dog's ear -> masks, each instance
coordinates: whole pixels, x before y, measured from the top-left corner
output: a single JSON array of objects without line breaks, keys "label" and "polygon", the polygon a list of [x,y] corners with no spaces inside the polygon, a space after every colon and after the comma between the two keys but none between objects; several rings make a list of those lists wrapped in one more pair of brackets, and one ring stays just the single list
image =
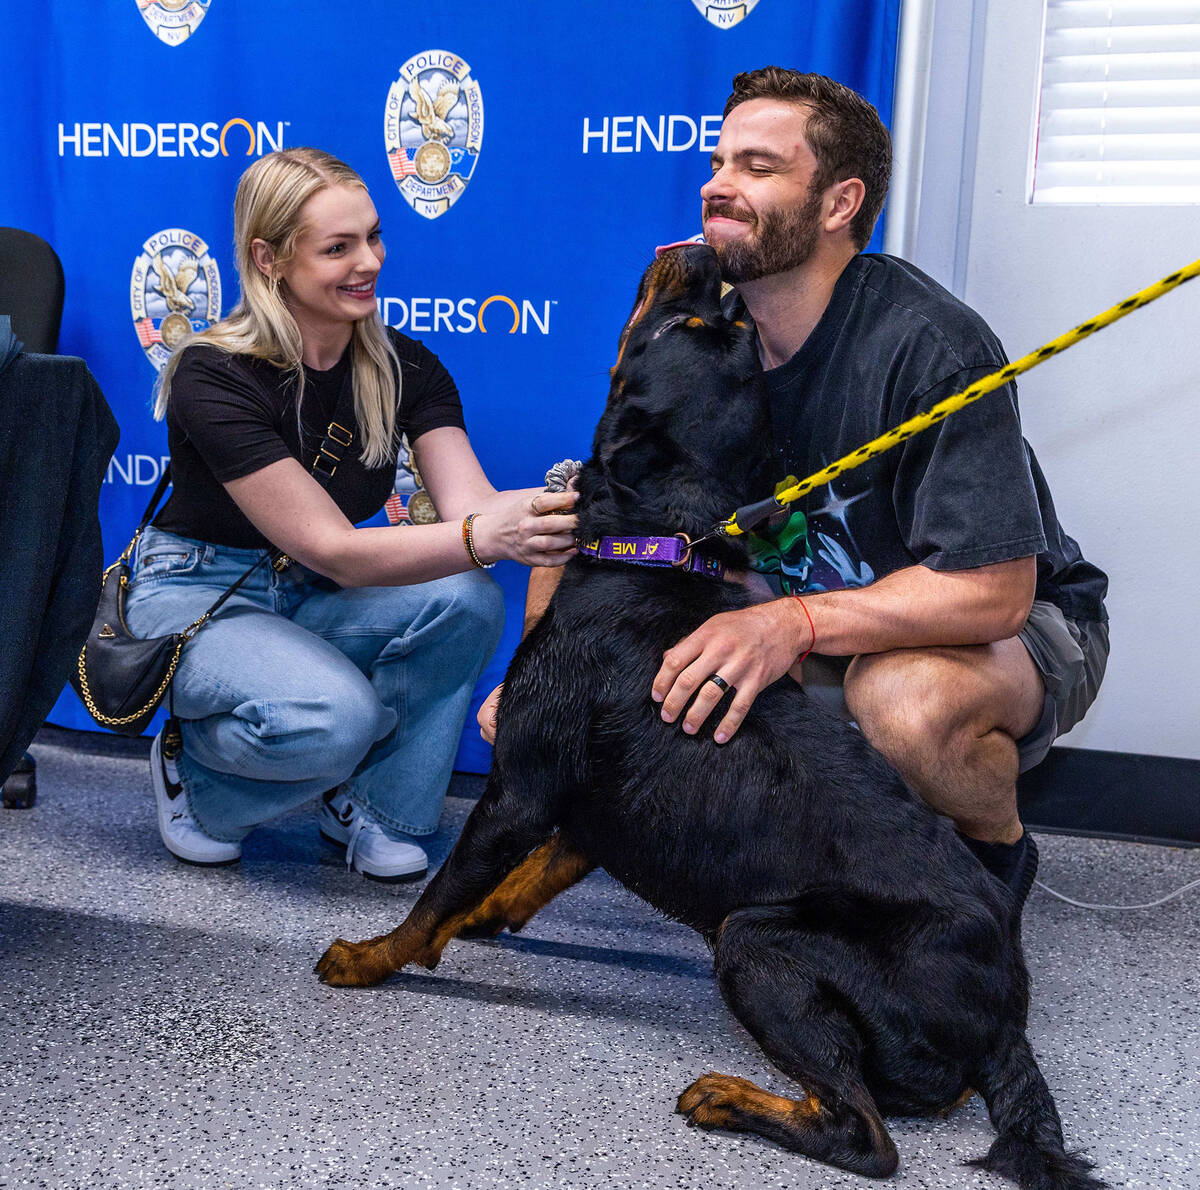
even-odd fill
[{"label": "dog's ear", "polygon": [[638,493],[614,475],[611,463],[613,449],[619,449],[619,444],[613,443],[602,452],[596,451],[583,467],[577,483],[581,498],[579,508],[580,517],[579,530],[584,537],[613,529],[601,529],[596,526],[610,526],[621,523],[628,511],[638,506]]},{"label": "dog's ear", "polygon": [[[687,405],[693,396],[697,377],[697,355],[695,344],[678,335],[655,340],[649,331],[639,326],[628,343],[619,376],[619,397],[624,410],[639,410],[648,422],[661,421]],[[714,369],[720,365],[714,359]]]},{"label": "dog's ear", "polygon": [[664,434],[665,419],[647,411],[636,394],[627,401],[610,396],[609,405],[594,437],[592,457],[586,469],[589,481],[584,494],[591,499],[607,499],[614,507],[618,505],[626,511],[659,498],[660,477],[666,475],[677,459],[677,451],[668,435]]},{"label": "dog's ear", "polygon": [[630,488],[648,474],[661,469],[663,455],[669,444],[656,429],[657,418],[647,410],[635,396],[624,403],[609,421],[606,434],[598,434],[594,447],[594,457],[605,473],[623,486]]},{"label": "dog's ear", "polygon": [[651,434],[616,444],[616,448],[610,453],[604,467],[605,473],[614,485],[644,501],[653,498],[661,484],[655,479],[666,474],[673,462],[673,451],[669,454],[663,448],[665,444],[657,435]]}]

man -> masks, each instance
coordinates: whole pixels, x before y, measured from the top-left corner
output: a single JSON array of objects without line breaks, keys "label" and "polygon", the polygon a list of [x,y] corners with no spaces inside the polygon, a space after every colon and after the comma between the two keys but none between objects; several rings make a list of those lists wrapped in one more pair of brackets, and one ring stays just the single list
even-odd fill
[{"label": "man", "polygon": [[[1060,529],[1041,471],[1021,436],[1014,386],[1010,385],[804,498],[809,553],[792,586],[800,593],[715,617],[667,652],[652,687],[664,720],[696,733],[731,686],[736,690],[713,734],[718,745],[733,736],[759,691],[787,673],[812,685],[814,676],[839,681],[847,713],[930,806],[952,818],[985,865],[1023,901],[1036,871],[1036,850],[1017,817],[1016,776],[1042,759],[1054,738],[1078,721],[1094,697],[1107,660],[1106,580]],[[890,173],[890,137],[870,103],[829,78],[770,67],[737,75],[702,198],[705,239],[716,251],[740,312],[755,322],[780,456],[780,474],[808,475],[1006,363],[1000,344],[981,318],[915,268],[894,258],[861,255],[883,204]],[[549,598],[543,582],[530,591],[535,618]]]}]

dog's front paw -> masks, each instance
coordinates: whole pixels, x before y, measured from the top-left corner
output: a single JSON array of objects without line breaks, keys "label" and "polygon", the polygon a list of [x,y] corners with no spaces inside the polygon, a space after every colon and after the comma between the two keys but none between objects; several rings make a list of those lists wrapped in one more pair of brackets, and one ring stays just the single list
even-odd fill
[{"label": "dog's front paw", "polygon": [[315,969],[322,982],[335,986],[350,987],[366,987],[380,983],[399,968],[391,958],[386,937],[359,942],[351,942],[344,939],[335,940],[318,962]]}]

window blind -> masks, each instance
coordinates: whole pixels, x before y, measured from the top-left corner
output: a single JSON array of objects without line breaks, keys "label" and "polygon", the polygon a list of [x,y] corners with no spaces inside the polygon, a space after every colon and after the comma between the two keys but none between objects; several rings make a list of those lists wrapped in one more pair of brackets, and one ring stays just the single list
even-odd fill
[{"label": "window blind", "polygon": [[1046,0],[1040,97],[1033,148],[1031,202],[1136,204],[1200,203],[1200,0]]}]

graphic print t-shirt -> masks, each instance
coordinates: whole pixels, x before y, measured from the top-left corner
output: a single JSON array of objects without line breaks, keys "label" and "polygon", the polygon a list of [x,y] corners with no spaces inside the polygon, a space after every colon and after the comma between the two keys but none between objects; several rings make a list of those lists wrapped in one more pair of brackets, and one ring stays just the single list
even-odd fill
[{"label": "graphic print t-shirt", "polygon": [[[914,563],[949,572],[1037,554],[1038,598],[1053,601],[1069,616],[1082,620],[1104,619],[1105,575],[1083,559],[1076,543],[1060,528],[1047,485],[1021,430],[1014,386],[1010,384],[804,497],[799,504],[808,521],[807,550],[794,550],[785,565],[794,589],[823,590],[865,585]],[[1001,345],[982,318],[914,267],[893,257],[860,254],[842,272],[826,311],[800,350],[782,366],[765,372],[782,475],[810,475],[894,426],[963,389],[1007,362]],[[731,299],[728,310],[744,317],[740,299]]]}]

